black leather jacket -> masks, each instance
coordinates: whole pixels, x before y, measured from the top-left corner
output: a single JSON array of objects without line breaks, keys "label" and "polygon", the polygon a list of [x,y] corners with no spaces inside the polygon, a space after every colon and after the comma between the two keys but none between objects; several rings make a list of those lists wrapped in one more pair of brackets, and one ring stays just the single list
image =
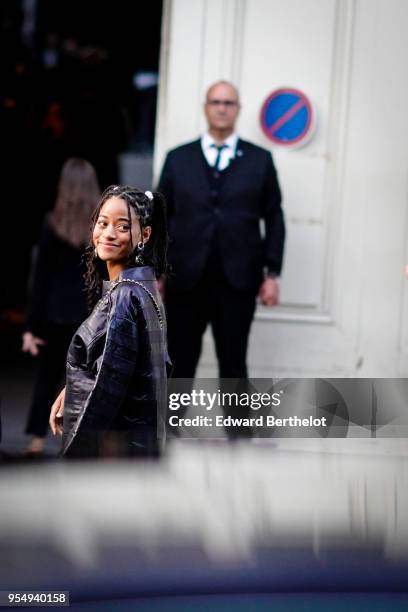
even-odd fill
[{"label": "black leather jacket", "polygon": [[63,454],[71,457],[124,456],[156,454],[165,438],[165,421],[167,405],[167,375],[166,368],[169,363],[167,352],[165,312],[157,287],[153,269],[149,267],[129,268],[120,274],[118,284],[105,282],[102,297],[91,314],[80,327],[73,338],[68,352],[64,412]]}]

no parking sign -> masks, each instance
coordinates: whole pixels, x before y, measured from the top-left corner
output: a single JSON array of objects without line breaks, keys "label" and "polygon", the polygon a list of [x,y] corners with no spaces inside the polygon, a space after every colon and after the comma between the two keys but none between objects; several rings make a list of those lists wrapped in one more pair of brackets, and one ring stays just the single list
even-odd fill
[{"label": "no parking sign", "polygon": [[299,147],[305,144],[310,138],[313,131],[315,120],[315,112],[309,99],[302,91],[292,88],[280,88],[271,93],[267,98],[262,106],[260,118],[262,129],[267,138],[271,140],[278,145]]}]

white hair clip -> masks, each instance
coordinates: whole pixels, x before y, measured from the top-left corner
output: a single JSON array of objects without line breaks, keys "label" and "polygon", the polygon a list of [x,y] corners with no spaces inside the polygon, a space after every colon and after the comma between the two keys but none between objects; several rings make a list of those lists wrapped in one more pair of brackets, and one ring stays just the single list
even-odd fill
[{"label": "white hair clip", "polygon": [[154,198],[153,193],[151,191],[147,190],[146,192],[145,190],[145,195],[147,196],[150,201],[152,201]]}]

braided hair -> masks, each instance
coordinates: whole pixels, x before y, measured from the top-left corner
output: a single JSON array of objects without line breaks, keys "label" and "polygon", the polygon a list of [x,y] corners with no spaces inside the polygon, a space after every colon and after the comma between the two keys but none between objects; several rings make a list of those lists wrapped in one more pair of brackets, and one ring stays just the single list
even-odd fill
[{"label": "braided hair", "polygon": [[[93,307],[100,297],[102,288],[102,281],[107,278],[107,272],[106,265],[99,258],[95,257],[95,249],[92,238],[93,231],[103,205],[110,198],[117,197],[125,201],[127,205],[130,238],[132,247],[132,251],[127,262],[129,267],[133,267],[137,265],[148,265],[153,267],[157,278],[166,273],[167,269],[167,249],[168,241],[165,200],[161,193],[144,192],[136,188],[129,186],[112,185],[103,192],[100,200],[92,216],[92,222],[90,240],[84,255],[86,270],[84,277],[89,308]],[[132,244],[132,225],[131,208],[135,212],[140,224],[141,232],[149,225],[152,229],[151,235],[143,251],[143,264],[136,263],[135,258],[137,254],[137,245]]]}]

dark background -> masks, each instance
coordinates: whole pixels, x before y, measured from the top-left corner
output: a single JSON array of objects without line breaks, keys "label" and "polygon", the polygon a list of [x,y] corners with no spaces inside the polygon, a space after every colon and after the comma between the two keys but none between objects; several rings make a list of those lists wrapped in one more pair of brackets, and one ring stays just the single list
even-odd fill
[{"label": "dark background", "polygon": [[45,213],[53,207],[60,168],[68,157],[79,156],[89,159],[96,168],[101,188],[120,181],[119,152],[151,153],[153,146],[157,84],[141,89],[135,85],[137,74],[148,72],[157,78],[159,61],[162,0],[152,0],[146,3],[117,0],[111,4],[92,0],[4,0],[0,4],[0,136],[1,214],[3,237],[0,241],[0,255],[8,280],[2,286],[0,297],[0,333],[14,332],[24,318],[32,247],[36,243]]}]

